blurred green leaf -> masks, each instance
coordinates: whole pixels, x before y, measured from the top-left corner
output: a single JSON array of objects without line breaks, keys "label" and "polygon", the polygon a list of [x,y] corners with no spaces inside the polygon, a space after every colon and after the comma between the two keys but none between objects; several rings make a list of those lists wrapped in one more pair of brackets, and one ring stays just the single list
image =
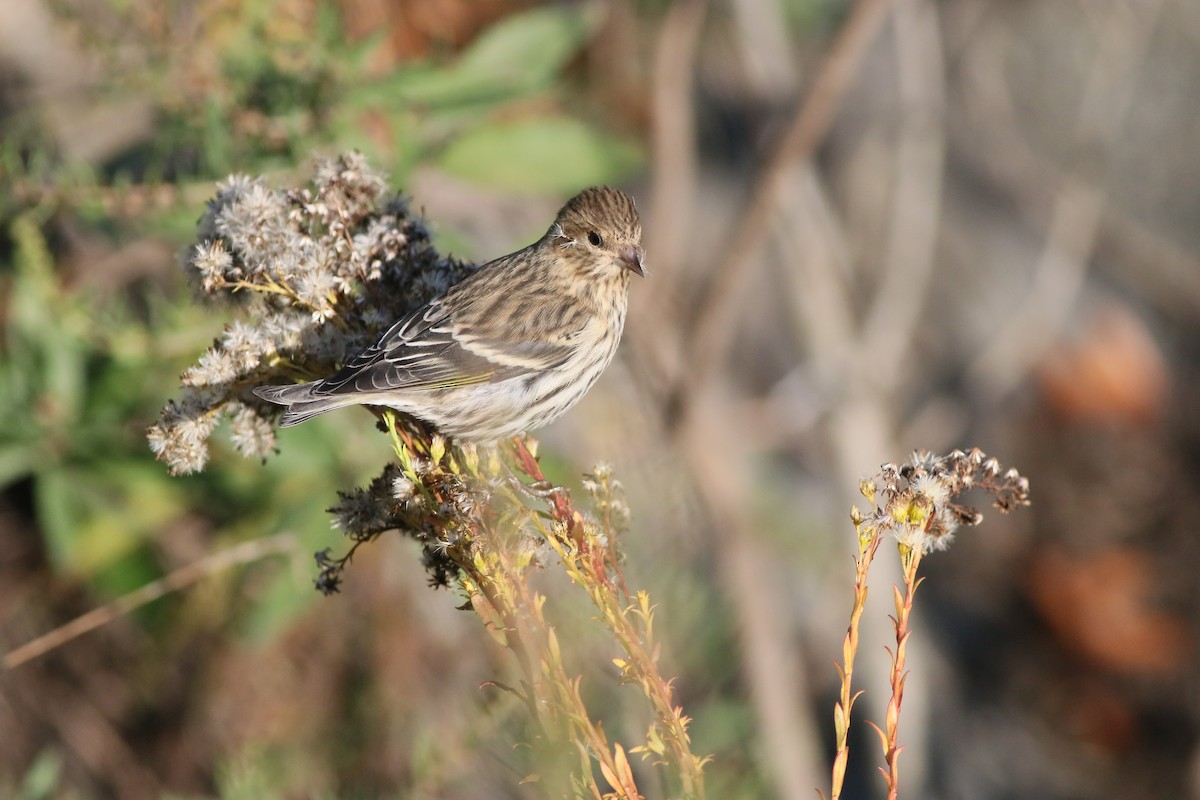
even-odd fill
[{"label": "blurred green leaf", "polygon": [[[282,568],[269,575],[263,570],[256,574],[256,585],[254,595],[254,603],[245,608],[240,623],[241,632],[254,644],[262,645],[269,642],[289,625],[302,612],[315,602],[324,599],[313,587],[312,577],[298,575],[296,569]],[[311,560],[306,560],[304,567],[310,575],[315,573]]]},{"label": "blurred green leaf", "polygon": [[[163,572],[158,556],[150,548],[142,546],[131,550],[94,573],[85,576],[89,586],[98,598],[115,599],[142,588],[163,576]],[[171,606],[155,602],[140,607],[131,613],[145,626],[152,627],[151,619],[165,622],[170,619]]]},{"label": "blurred green leaf", "polygon": [[534,9],[507,17],[481,33],[456,63],[446,67],[422,65],[398,72],[391,80],[380,84],[379,89],[386,92],[393,104],[397,99],[436,108],[461,105],[521,96],[549,87],[571,57],[580,50],[599,20],[598,14],[588,6],[556,7]]},{"label": "blurred green leaf", "polygon": [[41,230],[41,223],[36,212],[22,213],[11,222],[9,233],[14,243],[14,258],[15,277],[9,305],[9,322],[10,336],[15,331],[32,333],[50,326],[53,313],[52,301],[56,295],[56,281],[53,272],[53,259]]},{"label": "blurred green leaf", "polygon": [[63,767],[63,758],[59,753],[49,748],[45,748],[37,756],[26,773],[22,782],[20,794],[20,800],[42,800],[53,797],[55,790],[59,784]]},{"label": "blurred green leaf", "polygon": [[62,292],[53,270],[53,260],[34,213],[25,213],[13,220],[10,229],[15,245],[14,263],[15,275],[9,300],[6,345],[16,373],[20,375],[26,403],[37,408],[37,415],[52,424],[63,424],[76,419],[83,399],[84,375],[83,343],[76,331],[85,325],[78,311],[62,301]]},{"label": "blurred green leaf", "polygon": [[0,489],[21,478],[31,473],[38,462],[39,451],[35,445],[27,444],[6,447],[0,451]]},{"label": "blurred green leaf", "polygon": [[74,559],[75,540],[79,522],[77,496],[74,492],[76,476],[64,468],[42,469],[34,485],[34,496],[35,508],[46,544],[49,557],[56,570],[63,571],[69,569]]},{"label": "blurred green leaf", "polygon": [[640,164],[640,153],[635,145],[600,133],[578,120],[564,117],[546,117],[491,124],[479,128],[451,143],[440,157],[440,165],[448,172],[473,181],[504,188],[542,192],[569,193],[588,185],[616,180]]},{"label": "blurred green leaf", "polygon": [[81,576],[94,576],[145,543],[168,521],[178,515],[184,504],[182,487],[165,479],[153,461],[111,458],[101,461],[102,469],[81,464],[40,469],[36,477],[35,492],[39,519],[43,528],[51,560],[57,570]]},{"label": "blurred green leaf", "polygon": [[72,553],[71,567],[81,574],[91,574],[99,571],[150,539],[164,525],[177,516],[183,503],[182,488],[176,484],[162,479],[159,466],[150,460],[106,460],[103,469],[88,472],[82,477],[85,482],[79,494],[86,502],[86,513],[81,515],[77,544]]},{"label": "blurred green leaf", "polygon": [[217,764],[214,776],[218,795],[223,800],[255,800],[276,795],[281,782],[279,760],[272,757],[269,751],[261,746],[251,746],[234,756],[224,759]]},{"label": "blurred green leaf", "polygon": [[572,55],[579,51],[588,36],[599,21],[599,16],[591,6],[577,5],[539,8],[505,18],[482,33],[464,54],[459,64],[460,70],[481,80],[501,81],[527,88],[544,85],[558,74]]}]

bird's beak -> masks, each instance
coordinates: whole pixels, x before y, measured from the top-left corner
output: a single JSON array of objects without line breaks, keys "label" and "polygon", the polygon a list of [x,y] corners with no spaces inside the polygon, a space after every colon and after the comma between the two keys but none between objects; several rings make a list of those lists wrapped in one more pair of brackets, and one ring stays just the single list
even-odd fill
[{"label": "bird's beak", "polygon": [[644,276],[644,272],[642,263],[644,258],[644,251],[641,247],[627,246],[621,250],[619,257],[621,261],[626,268],[640,276]]}]

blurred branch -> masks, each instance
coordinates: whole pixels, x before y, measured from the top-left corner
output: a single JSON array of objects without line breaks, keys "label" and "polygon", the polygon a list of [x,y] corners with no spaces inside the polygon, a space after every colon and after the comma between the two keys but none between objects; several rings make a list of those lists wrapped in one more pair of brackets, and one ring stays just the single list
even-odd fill
[{"label": "blurred branch", "polygon": [[792,644],[794,639],[789,616],[777,611],[787,600],[779,594],[780,581],[773,579],[775,562],[759,541],[747,510],[751,505],[747,478],[751,473],[751,443],[740,435],[740,427],[729,423],[726,411],[702,404],[695,409],[689,436],[678,445],[695,476],[698,497],[717,534],[713,545],[720,550],[717,561],[727,596],[737,618],[736,627],[741,644],[742,667],[759,727],[758,737],[776,796],[790,800],[811,797],[812,781],[819,772],[820,742],[813,725],[809,699],[804,694],[804,664]]},{"label": "blurred branch", "polygon": [[[797,316],[820,374],[840,387],[859,385],[855,376],[865,359],[847,360],[860,346],[847,285],[838,280],[837,262],[846,263],[846,247],[833,213],[812,215],[805,211],[823,208],[821,188],[808,163],[832,123],[835,113],[888,9],[887,3],[866,1],[857,6],[828,54],[811,91],[764,167],[715,276],[694,307],[691,338],[685,359],[687,378],[678,387],[688,387],[685,421],[676,434],[694,469],[716,528],[724,533],[718,544],[732,603],[737,607],[746,656],[744,662],[776,790],[784,798],[808,796],[818,757],[814,734],[796,719],[805,704],[797,689],[803,682],[802,668],[777,618],[768,612],[774,601],[762,573],[769,568],[744,517],[746,489],[729,482],[730,466],[747,458],[746,443],[724,442],[714,447],[717,415],[697,407],[697,390],[722,363],[736,329],[736,315],[761,243],[776,227],[783,242],[795,243],[807,257],[813,242],[796,240],[805,224],[820,227],[823,257],[787,259],[797,269],[784,270],[785,280],[794,278],[794,293],[802,310]],[[929,15],[897,33],[913,43],[904,86],[915,107],[901,147],[908,180],[897,188],[891,279],[881,291],[907,291],[913,306],[908,327],[915,325],[931,265],[939,206],[939,177],[942,159],[940,128],[941,64],[936,17]],[[865,453],[886,451],[888,439],[886,413],[849,402],[837,415],[853,421],[836,428],[833,434],[854,433],[840,443],[847,475],[858,468],[850,466]],[[866,659],[868,674],[885,671],[873,654]],[[935,45],[923,64],[912,52],[927,46],[930,39]],[[909,227],[923,224],[923,234],[912,237]],[[876,424],[863,424],[858,409]],[[870,446],[858,447],[864,433]],[[718,464],[710,454],[722,454]]]},{"label": "blurred branch", "polygon": [[969,380],[992,396],[1006,395],[1041,357],[1063,327],[1083,286],[1107,201],[1102,186],[1110,156],[1134,96],[1135,84],[1161,8],[1161,0],[1140,4],[1135,11],[1116,4],[1101,19],[1100,41],[1094,54],[1076,118],[1075,163],[1062,175],[1047,229],[1046,241],[1025,301],[989,340],[968,370]]},{"label": "blurred branch", "polygon": [[852,356],[857,338],[846,276],[851,272],[851,254],[842,222],[823,182],[810,165],[795,165],[780,202],[780,219],[787,218],[788,224],[776,223],[777,241],[785,260],[792,268],[780,271],[789,292],[789,316],[797,340],[803,342],[810,359],[807,368],[824,388],[835,388],[832,384],[849,382],[853,379],[846,373],[854,364]]},{"label": "blurred branch", "polygon": [[[873,284],[873,304],[863,325],[856,321],[848,281],[838,278],[849,273],[849,249],[838,215],[813,169],[796,165],[789,170],[795,176],[782,192],[789,223],[778,240],[792,250],[785,261],[795,267],[782,272],[791,287],[796,322],[810,359],[807,367],[822,391],[832,396],[825,435],[835,456],[838,480],[849,485],[866,465],[893,449],[895,418],[890,409],[925,303],[933,268],[939,218],[944,146],[943,125],[944,69],[938,12],[932,5],[916,0],[900,0],[895,7],[896,59],[903,105],[899,139],[895,157],[897,182],[891,198],[892,213],[883,273]],[[919,671],[913,678],[909,715],[911,760],[910,788],[923,791],[927,708],[926,676]],[[887,682],[890,666],[879,651],[869,650],[862,655],[860,669],[871,685]],[[871,694],[865,699],[873,716],[882,716],[885,701]],[[863,621],[867,636],[875,636],[878,623],[871,618]],[[923,662],[919,646],[913,654],[915,664]],[[887,574],[876,572],[875,581],[887,580]]]},{"label": "blurred branch", "polygon": [[859,0],[822,63],[808,96],[799,106],[791,123],[762,168],[747,205],[717,264],[715,276],[702,290],[692,309],[690,330],[685,332],[687,374],[680,380],[678,389],[703,385],[724,359],[736,328],[734,321],[749,281],[747,272],[754,264],[773,221],[789,165],[810,159],[831,126],[842,99],[856,76],[864,56],[886,17],[891,0]]},{"label": "blurred branch", "polygon": [[58,176],[60,182],[48,184],[45,180],[22,177],[10,178],[0,173],[0,177],[5,178],[9,201],[24,207],[47,205],[53,207],[73,210],[95,205],[107,216],[122,219],[137,219],[157,211],[201,204],[212,194],[212,181],[185,183],[151,183],[136,185],[106,186],[89,184],[90,178]]},{"label": "blurred branch", "polygon": [[7,653],[3,658],[2,665],[5,670],[13,669],[172,592],[178,591],[215,573],[235,566],[247,564],[274,555],[295,554],[297,541],[292,534],[282,533],[273,536],[247,541],[180,568],[101,607],[93,610]]},{"label": "blurred branch", "polygon": [[[688,406],[695,413],[674,427],[675,443],[693,473],[698,495],[715,530],[723,581],[738,618],[737,626],[745,652],[743,663],[774,785],[782,798],[808,797],[819,760],[819,744],[805,712],[803,664],[791,646],[787,620],[772,611],[781,601],[762,577],[773,565],[759,547],[746,514],[748,488],[737,479],[746,470],[728,466],[748,460],[747,441],[732,436],[715,443],[711,437],[742,429],[714,410],[713,414]],[[776,220],[775,204],[789,166],[807,160],[823,137],[871,39],[883,19],[888,0],[866,0],[857,7],[828,56],[810,94],[761,173],[753,204],[745,211],[724,258],[717,262],[718,274],[678,327],[684,334],[681,345],[667,353],[656,353],[654,340],[638,350],[638,360],[646,372],[665,377],[677,395],[664,411],[667,428],[682,421],[671,418],[674,402],[702,401],[701,392],[682,397],[687,387],[701,385],[723,357],[738,304],[729,287],[741,285],[758,252],[757,247]],[[695,162],[690,101],[692,74],[703,8],[699,3],[685,2],[674,5],[664,25],[656,61],[656,153],[654,228],[664,228],[649,248],[671,270],[681,267],[687,240],[686,222],[695,192]],[[651,330],[661,334],[663,325],[646,326],[648,339]],[[662,302],[645,304],[646,308],[662,309]]]},{"label": "blurred branch", "polygon": [[[902,111],[896,153],[896,176],[883,272],[875,289],[872,305],[860,331],[856,364],[870,364],[870,380],[883,404],[895,398],[909,367],[909,358],[928,299],[934,268],[939,226],[945,149],[944,111],[945,99],[945,71],[939,10],[930,0],[898,0],[894,15],[897,71]],[[929,675],[922,671],[913,678],[908,717],[909,747],[914,756],[908,763],[910,791],[925,792],[930,746],[931,692],[927,691]],[[897,626],[897,656],[892,665],[893,696],[888,705],[890,721],[892,704],[899,705],[904,680],[900,630]],[[898,773],[895,728],[889,725],[890,750],[887,758],[891,777],[890,796],[894,796]],[[881,668],[878,650],[863,660],[868,677]],[[915,663],[920,664],[929,645],[914,646]],[[906,568],[909,604],[915,587]],[[890,435],[894,442],[897,420],[893,414]],[[867,706],[878,707],[879,700],[871,697]],[[896,659],[901,661],[897,679]],[[879,417],[888,415],[881,407]]]},{"label": "blurred branch", "polygon": [[733,27],[742,43],[738,50],[742,71],[746,74],[745,86],[757,102],[768,104],[793,95],[797,87],[799,72],[795,67],[794,53],[788,35],[787,21],[782,0],[731,0],[728,4]]},{"label": "blurred branch", "polygon": [[[742,665],[760,729],[758,736],[775,794],[785,799],[808,797],[819,769],[820,745],[802,687],[806,685],[803,660],[792,643],[791,618],[773,612],[783,601],[769,577],[773,567],[770,554],[764,550],[746,513],[751,492],[745,482],[734,477],[747,473],[754,443],[742,435],[748,425],[704,404],[703,391],[696,391],[723,362],[726,350],[736,330],[735,317],[760,245],[780,220],[779,206],[794,185],[797,172],[808,173],[807,163],[832,123],[835,113],[886,10],[886,3],[863,2],[857,7],[828,55],[812,89],[759,175],[750,205],[745,209],[712,279],[679,329],[693,334],[684,342],[683,371],[675,386],[684,415],[676,430],[678,444],[694,471],[709,518],[714,522],[723,582],[736,613],[743,652]],[[753,91],[774,97],[780,90],[780,66],[794,61],[786,39],[754,36],[750,31],[770,27],[782,29],[781,9],[775,4],[742,4],[735,7],[742,33],[739,50]],[[834,311],[848,308],[843,301],[825,306]]]},{"label": "blurred branch", "polygon": [[645,243],[655,277],[668,279],[650,281],[631,300],[628,342],[634,352],[635,375],[649,395],[661,393],[664,377],[680,373],[679,351],[663,346],[664,317],[672,321],[671,330],[678,330],[678,295],[668,296],[667,291],[681,282],[669,278],[679,275],[686,259],[697,188],[697,164],[694,89],[695,64],[706,8],[704,0],[681,0],[672,5],[662,23],[656,45],[653,74],[652,183],[652,200]]},{"label": "blurred branch", "polygon": [[1095,188],[1068,180],[1060,190],[1051,216],[1045,243],[1025,299],[992,336],[968,369],[969,381],[990,396],[1004,396],[1018,384],[1053,342],[1074,308],[1074,302],[1082,290],[1105,201],[1103,194]]},{"label": "blurred branch", "polygon": [[1098,235],[1100,249],[1113,255],[1114,262],[1123,265],[1136,265],[1134,269],[1114,271],[1106,274],[1114,280],[1150,299],[1157,305],[1182,316],[1192,316],[1200,305],[1200,258],[1137,220],[1110,206],[1105,211]]},{"label": "blurred branch", "polygon": [[[652,203],[649,216],[653,221],[646,233],[646,251],[652,253],[657,267],[672,271],[680,266],[685,256],[697,180],[697,166],[695,112],[693,100],[694,90],[695,60],[706,10],[704,0],[681,0],[671,6],[661,26],[654,58],[653,78],[652,181]],[[658,294],[662,287],[661,282],[647,285],[645,294]],[[646,302],[642,307],[658,309],[659,305]]]},{"label": "blurred branch", "polygon": [[945,78],[938,10],[927,0],[898,0],[894,16],[897,66],[901,113],[892,213],[883,270],[863,329],[863,348],[875,354],[874,380],[886,386],[894,386],[901,376],[926,302],[934,265],[941,210],[941,196],[945,146],[944,118]]},{"label": "blurred branch", "polygon": [[[771,566],[759,550],[744,514],[746,487],[731,483],[729,463],[739,463],[747,457],[745,442],[726,441],[715,447],[711,439],[718,431],[739,429],[717,422],[718,415],[695,408],[697,392],[686,391],[704,384],[723,360],[735,329],[735,316],[762,242],[776,222],[781,195],[794,184],[796,169],[810,158],[825,135],[871,41],[885,17],[888,0],[864,0],[857,5],[826,58],[810,92],[762,170],[746,208],[708,286],[703,288],[689,319],[684,321],[684,365],[675,387],[685,415],[676,428],[677,440],[693,469],[710,517],[723,534],[715,544],[722,550],[723,577],[738,616],[745,652],[744,664],[776,790],[785,798],[808,797],[819,757],[816,738],[810,726],[803,723],[805,702],[798,688],[803,684],[802,663],[786,643],[790,640],[782,619],[770,612],[776,602],[761,574]],[[844,301],[825,305],[829,310],[848,309]],[[831,272],[821,277],[835,293]]]},{"label": "blurred branch", "polygon": [[[963,99],[969,129],[962,140],[970,145],[957,147],[955,153],[981,181],[1010,198],[1027,224],[1040,226],[1051,217],[1056,200],[1051,187],[1065,182],[1063,168],[1034,152],[1022,136],[1015,109],[1004,78],[1002,42],[981,33],[979,19],[984,16],[985,3],[956,4],[958,20],[955,27],[961,61],[959,94]],[[1190,315],[1200,304],[1200,259],[1112,204],[1102,210],[1097,247],[1114,255],[1113,262],[1123,268],[1108,271],[1108,276],[1176,313]],[[1091,176],[1076,176],[1076,180],[1086,184]]]}]

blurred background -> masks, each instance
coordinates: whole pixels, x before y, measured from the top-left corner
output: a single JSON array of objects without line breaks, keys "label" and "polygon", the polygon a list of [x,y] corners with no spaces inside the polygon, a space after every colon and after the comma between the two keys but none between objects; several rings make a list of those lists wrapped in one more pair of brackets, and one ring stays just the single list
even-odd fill
[{"label": "blurred background", "polygon": [[[342,546],[324,511],[343,490],[377,473],[389,450],[364,413],[341,412],[281,435],[280,455],[260,465],[219,447],[205,474],[171,479],[143,438],[179,377],[229,320],[194,303],[178,262],[217,180],[238,171],[294,186],[308,177],[313,157],[358,148],[427,214],[443,252],[474,259],[504,254],[539,237],[563,200],[588,183],[614,182],[635,194],[643,214],[650,274],[637,285],[620,358],[580,406],[541,435],[548,474],[572,486],[598,460],[613,464],[633,507],[626,574],[653,594],[664,669],[693,722],[694,751],[709,754],[709,798],[808,798],[828,786],[836,671],[851,602],[853,533],[848,514],[860,478],[914,450],[980,447],[1031,478],[1034,506],[1004,518],[995,513],[924,563],[901,732],[902,795],[933,799],[1200,797],[1200,534],[1200,5],[1190,0],[858,0],[627,0],[590,4],[474,0],[6,0],[0,19],[0,650],[6,651],[144,586],[166,596],[0,676],[0,796],[19,798],[530,798],[511,747],[524,730],[520,703],[480,684],[511,677],[512,665],[453,592],[428,589],[415,543],[389,536],[359,553],[340,596],[315,593],[312,551]],[[613,681],[611,642],[589,637],[588,609],[560,598],[587,697],[613,739],[636,742],[646,731],[635,691]],[[883,547],[866,616],[857,679],[859,720],[884,717],[893,549]],[[862,724],[853,735],[847,798],[883,797],[877,742]]]}]

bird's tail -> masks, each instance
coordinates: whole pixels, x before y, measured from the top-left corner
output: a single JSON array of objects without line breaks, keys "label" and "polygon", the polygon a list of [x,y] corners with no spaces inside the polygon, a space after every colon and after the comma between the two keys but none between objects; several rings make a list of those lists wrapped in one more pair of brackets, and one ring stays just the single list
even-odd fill
[{"label": "bird's tail", "polygon": [[287,411],[279,419],[279,427],[287,427],[301,423],[311,418],[343,406],[355,404],[355,398],[340,396],[318,396],[315,391],[321,381],[303,384],[260,386],[252,390],[255,395],[266,401],[287,407]]}]

